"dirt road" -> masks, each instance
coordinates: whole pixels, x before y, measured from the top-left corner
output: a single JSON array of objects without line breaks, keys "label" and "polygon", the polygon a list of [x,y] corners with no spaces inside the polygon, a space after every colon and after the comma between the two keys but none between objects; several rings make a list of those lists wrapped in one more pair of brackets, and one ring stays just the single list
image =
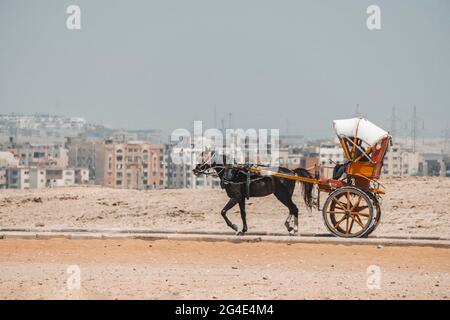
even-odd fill
[{"label": "dirt road", "polygon": [[[135,240],[71,240],[63,239],[41,240],[3,239],[0,243],[0,299],[89,299],[93,298],[116,299],[225,299],[261,299],[265,298],[286,299],[348,299],[374,299],[381,298],[406,299],[450,299],[450,249],[423,247],[390,247],[329,245],[323,244],[292,244],[263,242],[255,243],[203,242],[166,240],[153,241]],[[81,288],[77,289],[78,270]]]}]

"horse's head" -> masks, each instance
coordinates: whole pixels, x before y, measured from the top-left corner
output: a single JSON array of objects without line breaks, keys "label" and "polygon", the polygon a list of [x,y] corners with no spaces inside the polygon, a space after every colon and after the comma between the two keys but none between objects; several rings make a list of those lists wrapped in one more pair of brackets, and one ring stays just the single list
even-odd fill
[{"label": "horse's head", "polygon": [[214,167],[215,163],[215,151],[204,151],[199,155],[199,160],[196,166],[192,171],[193,171],[194,175],[198,176],[204,173],[208,170]]}]

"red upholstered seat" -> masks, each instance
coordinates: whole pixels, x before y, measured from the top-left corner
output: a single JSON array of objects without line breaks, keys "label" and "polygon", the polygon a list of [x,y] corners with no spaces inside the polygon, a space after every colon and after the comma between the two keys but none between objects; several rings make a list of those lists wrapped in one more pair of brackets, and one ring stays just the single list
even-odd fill
[{"label": "red upholstered seat", "polygon": [[371,156],[372,161],[376,163],[380,163],[383,159],[387,150],[387,148],[389,144],[389,140],[390,139],[386,138],[381,141],[380,145],[376,145],[373,150]]}]

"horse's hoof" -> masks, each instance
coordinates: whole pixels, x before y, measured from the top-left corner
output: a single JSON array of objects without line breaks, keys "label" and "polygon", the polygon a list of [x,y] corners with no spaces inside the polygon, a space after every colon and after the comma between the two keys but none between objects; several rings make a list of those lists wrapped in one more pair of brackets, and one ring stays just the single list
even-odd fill
[{"label": "horse's hoof", "polygon": [[239,236],[244,236],[245,234],[245,232],[241,231],[236,232],[236,235]]},{"label": "horse's hoof", "polygon": [[238,232],[238,226],[234,224],[233,224],[231,228],[235,231]]},{"label": "horse's hoof", "polygon": [[295,228],[288,226],[290,227],[287,227],[288,232],[291,233],[294,229]]}]

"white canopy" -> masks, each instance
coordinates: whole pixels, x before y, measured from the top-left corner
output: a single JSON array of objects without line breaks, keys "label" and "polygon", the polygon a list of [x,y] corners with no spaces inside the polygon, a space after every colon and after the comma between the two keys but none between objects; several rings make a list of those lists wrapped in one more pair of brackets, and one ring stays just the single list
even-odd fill
[{"label": "white canopy", "polygon": [[380,128],[366,119],[362,118],[351,118],[353,119],[334,120],[333,123],[334,128],[338,136],[344,135],[350,137],[356,137],[360,139],[372,147],[384,138],[389,136],[388,132]]}]

